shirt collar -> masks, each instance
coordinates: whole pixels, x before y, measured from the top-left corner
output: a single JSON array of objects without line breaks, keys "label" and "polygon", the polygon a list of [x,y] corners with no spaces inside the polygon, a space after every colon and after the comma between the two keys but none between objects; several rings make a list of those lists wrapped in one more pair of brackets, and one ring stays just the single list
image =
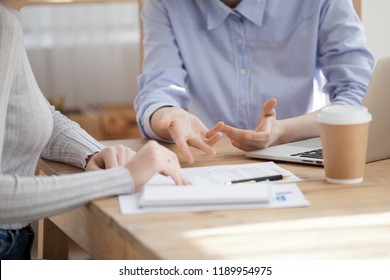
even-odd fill
[{"label": "shirt collar", "polygon": [[[240,4],[234,9],[244,17],[258,26],[261,26],[262,24],[265,12],[265,8],[268,0],[242,0]],[[219,0],[206,0],[206,9],[207,27],[208,31],[217,27],[227,18],[229,14],[233,13],[235,12]]]}]

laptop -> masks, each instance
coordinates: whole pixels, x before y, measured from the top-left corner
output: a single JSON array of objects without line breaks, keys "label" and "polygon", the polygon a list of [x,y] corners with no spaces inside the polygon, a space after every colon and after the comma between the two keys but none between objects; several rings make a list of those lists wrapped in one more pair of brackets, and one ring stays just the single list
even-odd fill
[{"label": "laptop", "polygon": [[[372,120],[370,124],[369,131],[366,163],[390,158],[390,57],[379,59],[377,64],[362,104],[366,107],[372,116]],[[321,142],[319,137],[310,139],[271,147],[262,149],[246,152],[247,157],[257,158],[269,160],[294,162],[317,165],[323,165]]]}]

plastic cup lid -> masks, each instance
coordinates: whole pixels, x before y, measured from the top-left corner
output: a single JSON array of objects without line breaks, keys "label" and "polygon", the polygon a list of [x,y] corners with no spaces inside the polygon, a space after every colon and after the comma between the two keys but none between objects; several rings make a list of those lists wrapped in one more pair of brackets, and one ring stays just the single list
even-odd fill
[{"label": "plastic cup lid", "polygon": [[370,122],[372,118],[371,114],[369,113],[366,107],[360,106],[345,105],[337,104],[333,104],[322,108],[319,114],[317,119],[320,123],[338,125],[358,124]]}]

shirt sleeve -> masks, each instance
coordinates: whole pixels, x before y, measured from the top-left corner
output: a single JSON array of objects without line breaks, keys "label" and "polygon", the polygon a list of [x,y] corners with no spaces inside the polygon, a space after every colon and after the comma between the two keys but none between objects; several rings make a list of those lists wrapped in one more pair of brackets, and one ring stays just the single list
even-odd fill
[{"label": "shirt sleeve", "polygon": [[150,125],[150,117],[157,109],[166,106],[170,106],[182,108],[188,108],[189,96],[186,86],[187,73],[184,68],[179,49],[177,45],[172,27],[169,19],[169,15],[165,7],[164,1],[145,1],[144,8],[141,16],[143,21],[145,58],[143,68],[143,72],[138,79],[138,83],[140,91],[134,102],[137,113],[137,121],[143,136],[160,140],[166,141],[166,139],[159,138],[153,131]]},{"label": "shirt sleeve", "polygon": [[372,55],[368,50],[366,46],[366,39],[364,33],[363,26],[352,5],[352,1],[346,1],[330,0],[325,2],[320,15],[318,61],[319,67],[322,71],[327,81],[324,91],[328,93],[332,103],[342,103],[352,105],[359,105],[362,101],[371,77],[374,65],[374,59]]},{"label": "shirt sleeve", "polygon": [[42,153],[41,156],[47,159],[64,162],[80,168],[85,168],[87,156],[102,150],[105,147],[97,141],[84,130],[75,122],[69,119],[56,110],[48,103],[52,112],[53,122],[53,132],[50,139]]}]

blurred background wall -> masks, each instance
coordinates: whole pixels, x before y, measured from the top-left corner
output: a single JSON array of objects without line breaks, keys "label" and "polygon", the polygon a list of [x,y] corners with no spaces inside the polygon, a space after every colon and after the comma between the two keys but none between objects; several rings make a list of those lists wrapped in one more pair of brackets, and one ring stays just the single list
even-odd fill
[{"label": "blurred background wall", "polygon": [[140,70],[138,11],[137,1],[110,1],[101,3],[55,4],[43,4],[26,6],[22,11],[26,47],[37,80],[41,89],[47,98],[58,101],[60,97],[64,97],[64,105],[67,110],[98,104],[107,104],[128,103],[132,101],[137,92],[136,79]]},{"label": "blurred background wall", "polygon": [[382,57],[390,56],[390,32],[388,31],[390,27],[390,1],[386,0],[362,0],[362,19],[364,24],[367,37],[368,41],[367,42],[368,47],[372,52],[377,60]]},{"label": "blurred background wall", "polygon": [[[22,10],[26,46],[36,78],[45,96],[55,104],[57,108],[63,110],[89,132],[98,139],[112,139],[132,137],[139,137],[132,102],[137,93],[137,77],[140,72],[140,47],[139,4],[140,0],[30,0],[31,4]],[[367,45],[377,59],[390,55],[390,39],[387,30],[390,26],[388,14],[390,10],[390,0],[352,0],[363,21],[368,41]],[[323,94],[318,96],[314,101],[315,106],[322,106],[326,101]],[[86,114],[86,108],[98,108],[98,111]],[[72,114],[74,111],[83,113]]]}]

